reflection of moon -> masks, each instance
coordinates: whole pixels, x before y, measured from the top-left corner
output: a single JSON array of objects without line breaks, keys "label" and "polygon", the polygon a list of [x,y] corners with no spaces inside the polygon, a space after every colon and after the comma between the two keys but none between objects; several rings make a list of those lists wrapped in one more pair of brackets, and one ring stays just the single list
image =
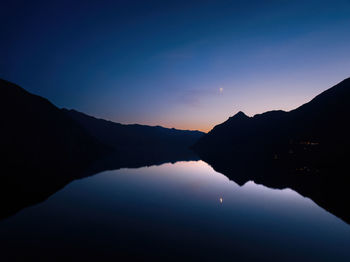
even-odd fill
[{"label": "reflection of moon", "polygon": [[223,88],[221,86],[219,89],[220,94],[221,93],[223,92]]},{"label": "reflection of moon", "polygon": [[221,197],[219,199],[221,204],[223,202],[223,198]]}]

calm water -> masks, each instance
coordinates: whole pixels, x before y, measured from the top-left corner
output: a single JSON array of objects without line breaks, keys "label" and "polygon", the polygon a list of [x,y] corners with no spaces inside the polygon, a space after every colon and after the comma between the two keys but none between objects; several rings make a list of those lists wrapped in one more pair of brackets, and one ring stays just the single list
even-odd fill
[{"label": "calm water", "polygon": [[272,189],[250,182],[240,187],[223,175],[216,172],[203,161],[193,161],[134,169],[124,169],[105,172],[73,182],[41,204],[25,209],[13,216],[0,222],[1,256],[7,260],[23,258],[47,261],[58,260],[63,261],[112,260],[116,258],[147,260],[156,259],[166,260],[247,261],[350,261],[350,226],[318,206],[310,200],[289,189],[281,190]]}]

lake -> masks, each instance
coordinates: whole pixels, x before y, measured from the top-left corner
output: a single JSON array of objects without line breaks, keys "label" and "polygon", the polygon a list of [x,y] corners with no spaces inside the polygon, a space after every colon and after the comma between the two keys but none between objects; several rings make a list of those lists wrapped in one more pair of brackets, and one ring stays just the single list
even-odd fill
[{"label": "lake", "polygon": [[139,168],[106,171],[93,176],[73,181],[42,203],[24,209],[13,216],[0,221],[0,245],[2,261],[30,260],[41,261],[116,261],[116,259],[147,261],[159,260],[168,261],[190,260],[211,261],[350,261],[350,226],[313,202],[290,189],[278,190],[255,184],[252,180],[241,186],[215,171],[203,161],[186,161]]}]

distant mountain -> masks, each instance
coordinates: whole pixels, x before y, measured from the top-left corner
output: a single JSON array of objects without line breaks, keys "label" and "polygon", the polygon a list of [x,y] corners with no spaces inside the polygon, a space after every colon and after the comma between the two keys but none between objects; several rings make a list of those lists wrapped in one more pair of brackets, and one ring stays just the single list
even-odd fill
[{"label": "distant mountain", "polygon": [[101,119],[96,118],[74,110],[63,109],[63,111],[75,121],[85,128],[86,131],[92,136],[100,141],[100,142],[113,148],[118,152],[133,151],[146,151],[145,154],[151,153],[155,151],[169,151],[188,150],[190,146],[194,144],[205,133],[198,131],[178,130],[173,128],[171,129],[158,126],[151,126],[134,124],[128,125],[121,124]]}]

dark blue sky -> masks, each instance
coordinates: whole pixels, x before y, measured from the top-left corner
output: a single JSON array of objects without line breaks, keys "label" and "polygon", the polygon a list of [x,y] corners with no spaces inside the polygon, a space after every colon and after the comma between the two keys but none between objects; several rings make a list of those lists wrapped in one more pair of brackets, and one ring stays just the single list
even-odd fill
[{"label": "dark blue sky", "polygon": [[206,130],[240,110],[250,115],[273,109],[291,109],[307,101],[320,92],[350,75],[350,1],[261,1],[70,1],[14,1],[1,1],[0,28],[1,32],[0,51],[0,77],[15,82],[31,92],[44,96],[60,107],[74,108],[92,115],[124,123],[158,124],[170,127]]}]

